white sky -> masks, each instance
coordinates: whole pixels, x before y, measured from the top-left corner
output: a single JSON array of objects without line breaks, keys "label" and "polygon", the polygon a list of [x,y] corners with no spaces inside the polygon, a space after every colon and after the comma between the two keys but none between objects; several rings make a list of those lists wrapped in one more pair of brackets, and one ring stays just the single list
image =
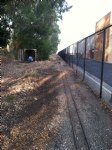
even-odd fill
[{"label": "white sky", "polygon": [[112,0],[65,0],[69,3],[68,4],[73,6],[70,11],[63,14],[63,20],[59,22],[59,26],[61,31],[61,33],[59,36],[59,37],[61,41],[58,47],[58,51],[61,50],[66,47],[80,40],[85,37],[90,35],[91,34],[95,32],[95,26],[96,22],[102,18],[104,16],[110,11],[112,11]]}]

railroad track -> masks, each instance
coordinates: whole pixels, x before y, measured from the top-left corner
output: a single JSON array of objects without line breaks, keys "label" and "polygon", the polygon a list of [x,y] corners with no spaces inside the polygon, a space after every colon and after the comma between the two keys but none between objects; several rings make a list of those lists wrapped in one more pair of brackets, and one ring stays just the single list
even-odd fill
[{"label": "railroad track", "polygon": [[67,105],[69,113],[70,120],[73,132],[74,140],[75,149],[78,150],[91,150],[91,147],[89,141],[88,143],[88,139],[85,131],[84,126],[81,120],[79,112],[74,98],[70,87],[68,81],[66,74],[64,78],[63,76],[63,83],[65,92],[67,99]]}]

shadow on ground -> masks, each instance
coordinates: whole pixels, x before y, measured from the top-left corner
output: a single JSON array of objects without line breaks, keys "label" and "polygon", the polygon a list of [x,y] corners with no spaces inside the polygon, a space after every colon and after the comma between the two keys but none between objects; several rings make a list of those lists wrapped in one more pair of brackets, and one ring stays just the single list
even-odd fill
[{"label": "shadow on ground", "polygon": [[[11,103],[7,103],[7,106],[2,105],[2,120],[3,140],[2,138],[3,149],[9,149],[7,150],[18,149],[28,149],[33,145],[38,145],[39,150],[40,149],[45,148],[47,141],[51,142],[54,136],[55,138],[55,131],[58,126],[56,122],[56,116],[58,115],[58,111],[59,103],[57,97],[58,93],[57,93],[59,88],[61,88],[61,84],[58,84],[59,79],[58,76],[60,76],[60,72],[57,71],[49,68],[47,69],[41,69],[41,77],[42,78],[38,79],[35,78],[35,88],[31,90],[31,89],[24,91],[24,95],[22,95],[21,90],[20,92],[8,95],[9,97],[13,97],[17,101],[15,103],[15,100],[10,102]],[[10,86],[20,81],[21,80],[18,80],[11,83],[10,82]],[[20,104],[19,99],[23,96],[23,99]],[[16,108],[18,105],[19,109]],[[6,100],[4,96],[5,102]],[[18,101],[19,105],[17,103]]]}]

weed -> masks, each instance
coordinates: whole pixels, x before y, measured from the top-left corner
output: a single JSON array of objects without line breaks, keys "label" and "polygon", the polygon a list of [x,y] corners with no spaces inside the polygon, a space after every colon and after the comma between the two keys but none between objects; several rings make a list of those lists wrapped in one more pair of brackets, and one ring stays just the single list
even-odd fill
[{"label": "weed", "polygon": [[15,98],[15,96],[13,95],[9,95],[5,97],[5,100],[8,102],[13,102]]}]

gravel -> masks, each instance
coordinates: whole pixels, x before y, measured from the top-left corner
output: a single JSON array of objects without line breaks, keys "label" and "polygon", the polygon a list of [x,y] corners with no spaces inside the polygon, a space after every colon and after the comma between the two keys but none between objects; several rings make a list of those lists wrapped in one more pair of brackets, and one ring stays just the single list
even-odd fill
[{"label": "gravel", "polygon": [[[106,107],[106,105],[99,100],[88,87],[88,86],[75,76],[74,71],[67,66],[58,56],[54,54],[50,58],[50,60],[46,61],[42,61],[30,63],[22,63],[17,61],[13,61],[6,63],[2,63],[2,89],[1,87],[2,94],[1,113],[2,111],[1,124],[2,137],[1,148],[3,150],[77,150],[86,150],[88,149],[93,150],[112,150],[112,110]],[[89,144],[89,149],[87,145],[87,144]]]}]

